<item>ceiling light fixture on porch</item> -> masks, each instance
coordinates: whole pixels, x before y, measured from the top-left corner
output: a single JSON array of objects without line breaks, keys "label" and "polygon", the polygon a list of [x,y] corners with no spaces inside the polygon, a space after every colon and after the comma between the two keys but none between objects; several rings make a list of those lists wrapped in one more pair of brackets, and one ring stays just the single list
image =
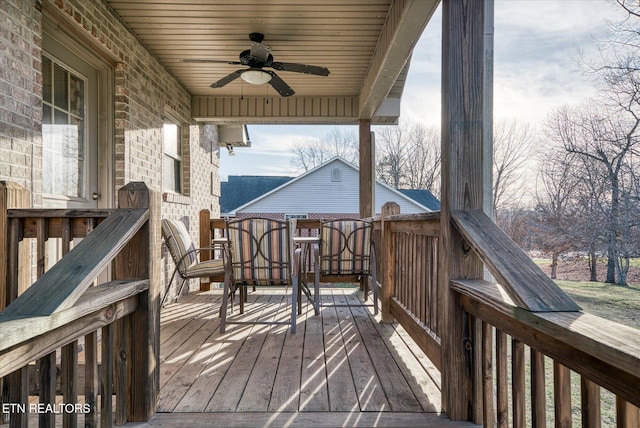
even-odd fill
[{"label": "ceiling light fixture on porch", "polygon": [[267,72],[260,69],[250,69],[245,71],[241,74],[241,78],[245,81],[251,84],[258,85],[264,84],[269,82],[272,78],[271,74]]},{"label": "ceiling light fixture on porch", "polygon": [[232,144],[227,144],[226,147],[228,151],[228,155],[231,156],[235,156],[235,153]]}]

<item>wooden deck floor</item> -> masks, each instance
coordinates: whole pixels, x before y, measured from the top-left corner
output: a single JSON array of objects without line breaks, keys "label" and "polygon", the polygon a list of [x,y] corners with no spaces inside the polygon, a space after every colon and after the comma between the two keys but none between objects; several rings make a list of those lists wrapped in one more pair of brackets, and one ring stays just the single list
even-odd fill
[{"label": "wooden deck floor", "polygon": [[[403,329],[396,325],[381,324],[369,308],[323,307],[319,316],[314,316],[310,306],[303,302],[303,314],[298,320],[298,334],[291,334],[287,325],[229,324],[225,334],[219,334],[220,291],[189,294],[163,309],[161,315],[161,388],[158,412],[149,423],[126,426],[218,426],[231,427],[294,426],[317,427],[356,426],[474,426],[466,423],[451,423],[440,412],[439,373],[420,352]],[[249,302],[242,317],[235,311],[230,320],[255,321],[286,321],[290,313],[285,290],[269,288],[250,293]],[[354,288],[323,288],[323,301],[342,304],[358,302]]]}]

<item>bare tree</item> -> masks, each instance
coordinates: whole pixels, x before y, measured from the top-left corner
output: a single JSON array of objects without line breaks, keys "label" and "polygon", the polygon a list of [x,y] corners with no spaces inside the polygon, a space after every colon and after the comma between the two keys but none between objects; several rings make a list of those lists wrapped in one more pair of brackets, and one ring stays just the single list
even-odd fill
[{"label": "bare tree", "polygon": [[410,137],[410,144],[413,148],[411,156],[406,165],[406,187],[412,189],[428,189],[435,195],[439,195],[441,157],[440,148],[440,133],[438,128],[428,128],[421,125],[414,125]]},{"label": "bare tree", "polygon": [[573,219],[573,204],[572,197],[578,184],[571,170],[571,163],[566,156],[557,156],[543,161],[538,177],[538,184],[536,192],[537,203],[535,208],[537,224],[536,237],[539,249],[551,254],[552,261],[550,278],[555,279],[557,275],[558,258],[560,254],[570,249],[574,246],[572,229],[574,224]]},{"label": "bare tree", "polygon": [[440,133],[438,129],[426,127],[418,123],[410,122],[395,126],[384,127],[377,131],[376,148],[376,171],[378,179],[395,188],[427,189],[435,194],[439,194],[440,154]]},{"label": "bare tree", "polygon": [[401,184],[405,181],[406,171],[406,165],[411,155],[412,148],[409,143],[410,128],[407,125],[390,126],[381,128],[376,134],[376,175],[378,179],[394,188],[399,188]]},{"label": "bare tree", "polygon": [[523,185],[522,180],[525,174],[529,170],[536,151],[536,132],[533,126],[520,122],[516,119],[503,119],[496,122],[493,132],[493,201],[494,213],[511,205],[517,205],[523,196]]},{"label": "bare tree", "polygon": [[[620,105],[618,109],[592,102],[576,108],[566,107],[559,109],[550,118],[548,125],[556,139],[568,153],[580,158],[585,171],[594,171],[591,178],[605,182],[607,199],[605,208],[607,212],[605,228],[607,232],[607,271],[606,282],[612,283],[616,282],[616,270],[620,271],[618,260],[621,229],[620,219],[623,207],[621,205],[621,187],[624,183],[624,170],[630,159],[640,145],[640,141],[636,135],[640,121],[640,116],[636,115],[631,105]],[[619,277],[617,283],[623,283]],[[599,186],[593,185],[594,190]],[[599,172],[600,176],[594,173]]]},{"label": "bare tree", "polygon": [[311,139],[300,140],[293,144],[292,150],[294,155],[291,163],[299,171],[307,171],[318,166],[334,157],[339,156],[352,163],[358,164],[358,141],[355,133],[341,128],[334,128],[321,139]]}]

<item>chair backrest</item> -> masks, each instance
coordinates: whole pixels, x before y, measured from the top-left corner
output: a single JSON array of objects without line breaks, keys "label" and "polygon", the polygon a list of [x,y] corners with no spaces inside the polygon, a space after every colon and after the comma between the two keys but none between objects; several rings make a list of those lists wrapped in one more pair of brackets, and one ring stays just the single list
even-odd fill
[{"label": "chair backrest", "polygon": [[190,266],[197,261],[197,255],[194,250],[196,249],[191,237],[186,227],[182,222],[177,220],[163,219],[161,227],[164,240],[178,270],[181,276],[185,275],[186,268]]},{"label": "chair backrest", "polygon": [[291,283],[291,252],[290,231],[288,223],[284,221],[253,217],[227,221],[227,235],[229,239],[231,248],[231,263],[233,278],[236,284],[257,285],[287,285]]},{"label": "chair backrest", "polygon": [[371,222],[363,220],[347,219],[340,219],[321,222],[320,231],[320,275],[364,275],[369,274],[370,268],[372,231],[373,226]]}]

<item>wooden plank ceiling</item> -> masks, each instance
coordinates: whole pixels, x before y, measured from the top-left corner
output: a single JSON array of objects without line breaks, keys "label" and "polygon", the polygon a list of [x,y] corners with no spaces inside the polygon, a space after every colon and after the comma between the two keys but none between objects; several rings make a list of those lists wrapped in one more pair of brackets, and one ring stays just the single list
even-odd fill
[{"label": "wooden plank ceiling", "polygon": [[[193,116],[203,121],[262,123],[355,123],[359,119],[371,119],[373,123],[394,123],[399,113],[399,103],[412,50],[440,0],[137,0],[107,0],[110,5],[139,38],[182,83],[193,96]],[[330,75],[325,77],[285,71],[275,71],[296,93],[284,99],[269,85],[251,85],[239,78],[221,88],[210,88],[211,84],[232,72],[247,66],[222,63],[187,63],[184,59],[208,59],[224,61],[238,61],[240,52],[251,47],[249,36],[253,31],[264,34],[264,44],[270,46],[274,61],[322,66],[330,69]]]}]

